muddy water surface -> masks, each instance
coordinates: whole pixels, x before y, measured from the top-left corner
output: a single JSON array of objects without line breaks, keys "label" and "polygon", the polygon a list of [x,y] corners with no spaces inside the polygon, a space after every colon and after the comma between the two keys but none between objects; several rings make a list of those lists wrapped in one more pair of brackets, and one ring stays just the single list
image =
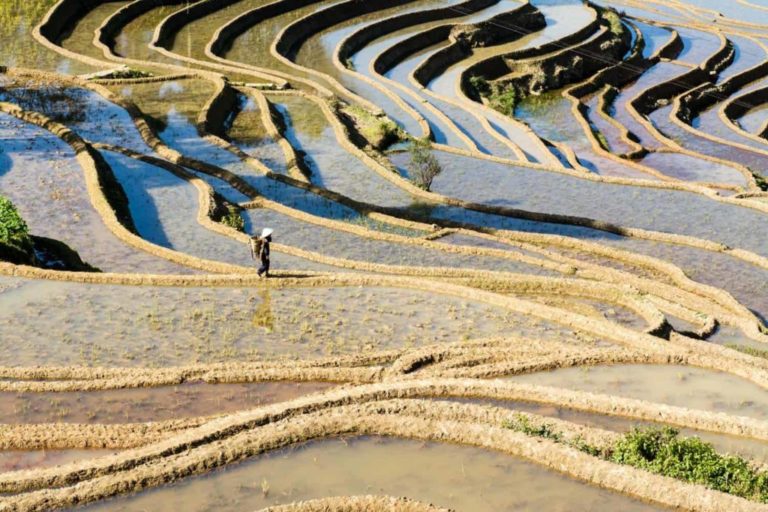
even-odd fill
[{"label": "muddy water surface", "polygon": [[456,341],[504,334],[513,329],[520,335],[568,338],[570,331],[479,303],[429,293],[387,288],[376,289],[346,288],[266,290],[222,288],[165,288],[86,285],[4,279],[8,287],[0,296],[0,338],[17,349],[0,357],[0,364],[12,366],[53,365],[124,366],[163,366],[295,356],[309,358]]},{"label": "muddy water surface", "polygon": [[223,384],[192,383],[173,386],[84,392],[55,392],[29,393],[0,392],[0,412],[4,423],[133,423],[179,419],[228,413],[292,399],[304,395],[328,389],[332,384],[316,382],[278,382]]},{"label": "muddy water surface", "polygon": [[768,391],[748,381],[725,373],[678,365],[614,365],[589,367],[569,368],[512,377],[514,381],[554,386],[625,397],[689,408],[764,419],[768,413]]},{"label": "muddy water surface", "polygon": [[[450,401],[466,402],[483,405],[487,405],[535,414],[546,417],[558,419],[614,432],[625,433],[635,428],[661,427],[661,424],[616,416],[603,415],[548,405],[528,402],[509,401],[478,399],[453,399]],[[718,452],[722,453],[735,454],[761,462],[768,462],[768,443],[753,439],[684,428],[673,427],[684,437],[698,437],[707,442],[712,443]]]},{"label": "muddy water surface", "polygon": [[373,437],[344,440],[333,439],[314,442],[275,452],[205,477],[191,478],[176,485],[91,506],[87,510],[134,511],[168,509],[173,508],[195,512],[215,509],[223,512],[249,510],[307,499],[343,495],[382,494],[407,497],[460,511],[475,512],[508,510],[523,511],[621,510],[634,512],[659,509],[612,492],[595,488],[549,471],[535,464],[492,451],[469,447]]}]

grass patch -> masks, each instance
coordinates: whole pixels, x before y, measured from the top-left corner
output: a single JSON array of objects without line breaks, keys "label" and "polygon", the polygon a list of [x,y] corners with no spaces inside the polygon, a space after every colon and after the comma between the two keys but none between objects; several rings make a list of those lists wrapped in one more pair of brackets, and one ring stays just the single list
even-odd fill
[{"label": "grass patch", "polygon": [[747,346],[739,345],[731,343],[725,345],[726,347],[752,356],[761,358],[768,359],[768,350],[755,348]]},{"label": "grass patch", "polygon": [[348,105],[341,111],[352,119],[359,134],[373,147],[378,149],[382,149],[401,139],[402,133],[398,125],[386,116],[376,116],[363,108],[356,105]]},{"label": "grass patch", "polygon": [[512,420],[508,420],[502,423],[502,427],[532,436],[551,440],[555,442],[567,445],[594,456],[599,456],[603,453],[599,448],[591,445],[584,441],[580,436],[573,439],[568,439],[554,429],[552,425],[548,423],[535,424],[529,417],[520,413],[515,413]]},{"label": "grass patch", "polygon": [[678,431],[668,427],[662,428],[634,429],[623,437],[614,447],[610,460],[616,463],[630,465],[657,474],[705,486],[712,489],[759,502],[768,502],[768,473],[756,470],[742,457],[718,454],[712,445],[696,437],[681,438]]},{"label": "grass patch", "polygon": [[593,133],[596,138],[598,142],[604,150],[609,151],[610,151],[610,147],[606,137],[605,136],[602,132],[596,129],[593,129]]},{"label": "grass patch", "polygon": [[528,416],[518,413],[512,419],[502,423],[502,427],[532,436],[546,439],[573,447],[589,454],[618,464],[627,465],[656,474],[707,487],[711,489],[754,501],[768,503],[768,472],[757,469],[747,460],[738,456],[719,454],[711,443],[706,442],[697,437],[680,437],[678,431],[669,427],[634,428],[610,447],[600,448],[590,445],[580,438],[568,439],[547,423],[534,423]]}]

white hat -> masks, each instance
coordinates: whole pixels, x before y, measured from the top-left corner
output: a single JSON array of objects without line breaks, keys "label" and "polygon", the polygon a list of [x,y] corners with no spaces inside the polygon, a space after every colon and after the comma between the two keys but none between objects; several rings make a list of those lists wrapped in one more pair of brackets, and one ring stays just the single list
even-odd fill
[{"label": "white hat", "polygon": [[264,228],[261,233],[261,238],[265,238],[271,235],[274,231],[272,228]]}]

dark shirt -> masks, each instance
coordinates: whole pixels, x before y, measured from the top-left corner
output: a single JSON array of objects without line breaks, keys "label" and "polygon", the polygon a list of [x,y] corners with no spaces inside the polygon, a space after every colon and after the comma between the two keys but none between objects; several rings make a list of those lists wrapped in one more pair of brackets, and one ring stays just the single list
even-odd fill
[{"label": "dark shirt", "polygon": [[263,261],[269,261],[270,257],[270,242],[268,241],[264,241],[262,245],[261,251],[260,254],[260,259]]}]

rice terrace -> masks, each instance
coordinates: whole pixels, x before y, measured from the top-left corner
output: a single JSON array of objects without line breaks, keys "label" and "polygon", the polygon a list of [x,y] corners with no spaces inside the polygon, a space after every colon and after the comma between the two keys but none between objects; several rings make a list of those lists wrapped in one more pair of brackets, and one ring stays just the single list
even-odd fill
[{"label": "rice terrace", "polygon": [[403,511],[768,511],[768,0],[0,0],[0,511]]}]

